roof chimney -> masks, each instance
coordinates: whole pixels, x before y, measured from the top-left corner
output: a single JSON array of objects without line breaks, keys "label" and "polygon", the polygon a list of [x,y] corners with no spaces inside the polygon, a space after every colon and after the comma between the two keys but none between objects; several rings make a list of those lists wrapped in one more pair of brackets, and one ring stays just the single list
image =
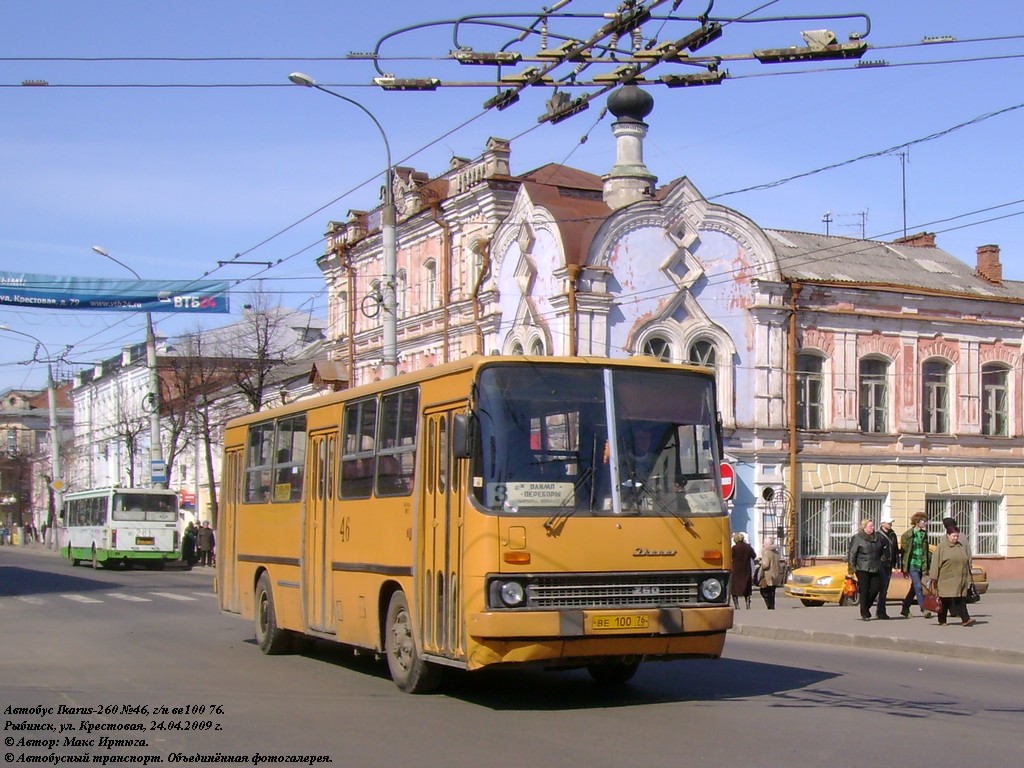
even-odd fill
[{"label": "roof chimney", "polygon": [[649,127],[643,120],[653,109],[653,97],[634,84],[626,84],[613,91],[607,102],[608,110],[618,118],[611,128],[616,140],[616,162],[609,174],[603,177],[603,197],[608,206],[615,210],[635,202],[652,198],[657,178],[650,173],[643,161],[643,142]]},{"label": "roof chimney", "polygon": [[986,244],[988,245],[979,246],[976,251],[977,257],[977,264],[976,271],[981,277],[990,282],[996,284],[1002,284],[1002,266],[1000,260],[1000,246],[993,244]]},{"label": "roof chimney", "polygon": [[908,235],[904,237],[894,240],[895,244],[905,245],[917,247],[935,247],[936,243],[935,234],[928,232],[921,232],[912,235]]}]

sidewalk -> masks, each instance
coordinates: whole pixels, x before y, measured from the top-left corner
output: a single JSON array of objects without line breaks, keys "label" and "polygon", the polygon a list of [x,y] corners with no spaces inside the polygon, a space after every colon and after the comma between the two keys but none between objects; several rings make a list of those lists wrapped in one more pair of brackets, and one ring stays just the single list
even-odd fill
[{"label": "sidewalk", "polygon": [[935,617],[925,620],[915,605],[909,619],[901,618],[899,603],[889,603],[890,620],[861,621],[857,607],[831,604],[811,608],[803,606],[797,599],[786,597],[780,588],[777,593],[776,610],[767,611],[759,594],[755,592],[750,611],[742,607],[735,612],[732,634],[773,640],[822,643],[838,646],[927,654],[989,662],[1024,664],[1024,582],[1005,582],[1000,584],[994,583],[978,603],[969,606],[970,615],[978,621],[973,627],[962,627],[957,619],[951,618],[946,626],[938,625]]}]

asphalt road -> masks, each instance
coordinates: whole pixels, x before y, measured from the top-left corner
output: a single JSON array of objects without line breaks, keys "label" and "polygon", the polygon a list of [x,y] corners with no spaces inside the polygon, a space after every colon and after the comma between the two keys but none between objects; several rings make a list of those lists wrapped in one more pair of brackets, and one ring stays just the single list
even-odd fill
[{"label": "asphalt road", "polygon": [[[255,648],[249,623],[217,613],[210,572],[87,571],[55,558],[0,549],[0,709],[5,751],[20,766],[22,755],[126,756],[171,762],[175,755],[236,756],[315,756],[342,766],[576,766],[817,765],[840,768],[878,764],[933,768],[937,764],[1009,765],[1022,763],[1024,669],[1013,666],[736,636],[729,639],[725,660],[645,664],[629,687],[599,689],[584,672],[555,673],[521,670],[450,675],[442,694],[421,697],[401,694],[387,678],[384,665],[371,657],[355,657],[336,646],[318,643],[307,655],[266,657]],[[65,746],[63,739],[143,739],[141,747]],[[58,748],[18,746],[22,738],[58,738]],[[53,725],[56,733],[18,730],[20,723]],[[140,724],[142,731],[108,731],[89,728]],[[58,710],[60,706],[91,710],[86,714]]]}]

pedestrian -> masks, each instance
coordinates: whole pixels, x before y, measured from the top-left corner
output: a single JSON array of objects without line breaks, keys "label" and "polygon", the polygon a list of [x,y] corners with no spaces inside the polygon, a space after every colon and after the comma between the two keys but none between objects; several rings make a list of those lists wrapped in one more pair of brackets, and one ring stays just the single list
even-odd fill
[{"label": "pedestrian", "polygon": [[860,615],[862,620],[871,621],[871,609],[878,597],[882,577],[881,573],[882,569],[881,559],[882,545],[873,520],[864,518],[860,524],[860,530],[851,538],[847,558],[848,572],[856,574],[858,582]]},{"label": "pedestrian", "polygon": [[751,604],[753,565],[756,558],[755,552],[752,546],[746,542],[744,534],[737,532],[733,536],[731,575],[730,588],[734,609],[739,609],[739,598],[743,597],[745,601],[745,607],[750,610]]},{"label": "pedestrian", "polygon": [[215,542],[215,537],[214,532],[210,526],[208,521],[203,521],[202,525],[197,534],[199,550],[199,562],[200,566],[212,566],[213,562]]},{"label": "pedestrian", "polygon": [[911,527],[901,535],[901,571],[904,577],[910,577],[911,584],[902,603],[901,616],[909,618],[911,607],[915,601],[920,607],[925,618],[931,618],[931,612],[924,610],[923,578],[929,571],[931,560],[931,553],[928,545],[927,526],[927,515],[920,511],[913,514],[910,519]]},{"label": "pedestrian", "polygon": [[938,613],[938,625],[946,625],[948,613],[960,618],[962,626],[968,627],[974,625],[975,620],[970,617],[965,599],[971,580],[971,563],[967,550],[959,540],[960,532],[955,522],[951,521],[946,524],[946,535],[940,541],[932,558],[929,574],[931,584],[941,599],[942,606]]},{"label": "pedestrian", "polygon": [[889,620],[886,605],[888,597],[888,591],[893,570],[899,564],[899,540],[893,528],[894,518],[890,515],[884,515],[880,522],[881,529],[879,535],[881,546],[881,580],[877,602],[876,615],[878,619]]},{"label": "pedestrian", "polygon": [[190,568],[194,567],[197,561],[196,551],[197,547],[197,535],[196,528],[193,522],[190,520],[185,529],[182,539],[182,559]]},{"label": "pedestrian", "polygon": [[775,610],[775,597],[776,588],[782,583],[782,571],[781,562],[774,538],[768,536],[763,543],[761,561],[761,573],[758,588],[768,610]]}]

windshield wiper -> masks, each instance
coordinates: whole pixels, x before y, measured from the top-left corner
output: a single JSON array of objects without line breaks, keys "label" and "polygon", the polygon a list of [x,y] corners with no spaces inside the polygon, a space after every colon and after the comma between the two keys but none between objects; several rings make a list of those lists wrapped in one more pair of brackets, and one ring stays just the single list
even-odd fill
[{"label": "windshield wiper", "polygon": [[[574,501],[577,491],[589,480],[594,476],[594,469],[592,466],[585,469],[573,485],[572,489],[562,501],[557,512],[550,517],[543,523],[543,527],[551,534],[555,533],[554,529],[567,519],[573,515],[577,510],[576,506],[569,507],[569,502]],[[593,506],[593,500],[594,492],[592,484],[591,497],[591,509]]]}]

